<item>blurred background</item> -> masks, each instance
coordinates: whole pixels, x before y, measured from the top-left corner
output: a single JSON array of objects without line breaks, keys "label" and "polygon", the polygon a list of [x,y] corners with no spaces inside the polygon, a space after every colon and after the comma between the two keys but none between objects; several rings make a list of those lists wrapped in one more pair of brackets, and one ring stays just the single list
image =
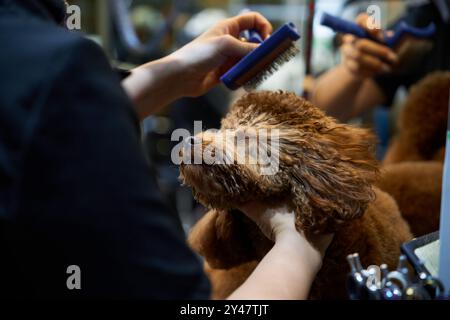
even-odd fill
[{"label": "blurred background", "polygon": [[[352,20],[370,5],[377,4],[381,10],[381,27],[385,27],[402,15],[406,6],[406,1],[394,0],[377,1],[339,0],[254,0],[250,1],[236,0],[172,0],[69,0],[69,4],[80,5],[82,32],[102,46],[113,64],[118,67],[128,69],[139,64],[162,57],[182,46],[202,33],[217,21],[238,14],[244,7],[259,12],[269,19],[275,28],[286,22],[294,22],[302,35],[299,45],[300,53],[297,57],[282,67],[276,74],[263,84],[263,88],[273,90],[280,89],[293,91],[300,95],[307,95],[309,90],[313,85],[316,77],[339,62],[338,40],[332,31],[318,24],[322,12],[330,13]],[[193,132],[194,120],[202,120],[203,129],[218,128],[222,117],[226,112],[231,102],[239,93],[232,93],[222,86],[218,86],[203,97],[182,99],[165,108],[160,114],[149,117],[143,123],[143,133],[151,167],[158,178],[158,182],[166,202],[180,214],[186,231],[202,215],[205,209],[198,205],[192,197],[190,189],[180,186],[178,179],[178,167],[172,163],[170,157],[171,149],[178,142],[171,142],[171,132],[177,128],[185,128]],[[394,100],[394,106],[380,106],[366,115],[351,121],[357,124],[372,127],[378,136],[379,140],[377,156],[381,158],[391,136],[393,120],[404,97],[405,93],[400,90]]]}]

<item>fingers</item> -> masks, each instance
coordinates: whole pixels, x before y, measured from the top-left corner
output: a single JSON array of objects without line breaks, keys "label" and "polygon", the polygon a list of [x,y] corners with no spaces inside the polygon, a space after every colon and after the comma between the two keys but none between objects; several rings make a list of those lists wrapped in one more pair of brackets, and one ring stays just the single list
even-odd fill
[{"label": "fingers", "polygon": [[391,71],[391,67],[375,56],[367,54],[354,46],[350,45],[342,45],[342,52],[346,57],[345,61],[352,67],[352,71],[357,72],[365,70],[363,69],[368,69],[368,71],[379,72],[387,72]]},{"label": "fingers", "polygon": [[373,41],[366,39],[359,39],[359,40],[355,42],[355,47],[360,51],[387,61],[391,63],[396,63],[398,59],[396,54],[388,47],[384,45],[379,44]]},{"label": "fingers", "polygon": [[368,39],[361,39],[357,38],[352,35],[345,35],[343,38],[343,44],[341,47],[344,65],[352,72],[360,76],[370,77],[382,72],[392,72],[392,66],[398,62],[398,58],[394,51],[384,45]]},{"label": "fingers", "polygon": [[357,59],[345,59],[342,64],[353,74],[359,77],[367,78],[368,77],[372,77],[378,74],[391,72],[392,68],[388,65],[383,63],[379,60],[368,56],[362,56]]},{"label": "fingers", "polygon": [[227,32],[220,37],[218,49],[220,53],[227,58],[241,58],[256,48],[258,44],[242,41],[237,39],[241,31],[245,30],[254,29],[259,32],[263,39],[267,38],[272,32],[272,27],[269,21],[262,15],[256,12],[248,12],[226,20],[222,22],[222,26],[226,28]]},{"label": "fingers", "polygon": [[287,232],[292,234],[292,232],[297,233],[298,231],[296,230],[295,223],[296,218],[294,212],[286,207],[278,207],[280,208],[269,209],[266,214],[269,218],[269,224],[271,228],[271,232],[270,237],[271,240],[276,240],[282,234]]},{"label": "fingers", "polygon": [[350,34],[344,34],[342,38],[343,45],[344,44],[350,44],[350,45],[357,41],[357,38],[354,36]]},{"label": "fingers", "polygon": [[247,42],[242,41],[230,35],[225,35],[220,38],[218,46],[220,53],[227,58],[240,58],[246,55],[251,51],[255,49],[258,45],[258,44]]},{"label": "fingers", "polygon": [[224,23],[228,24],[230,32],[234,37],[238,37],[239,33],[242,31],[250,29],[255,29],[259,32],[263,39],[265,39],[271,34],[273,30],[271,25],[269,21],[265,17],[260,14],[256,12],[249,12],[242,14],[226,20]]},{"label": "fingers", "polygon": [[395,63],[398,61],[398,57],[396,53],[388,47],[382,44],[376,42],[369,39],[359,39],[352,35],[346,34],[343,38],[343,44],[350,44],[355,46],[357,50],[361,51],[361,52],[369,54],[385,60],[390,63]]},{"label": "fingers", "polygon": [[295,225],[295,213],[285,205],[277,207],[270,207],[260,202],[253,202],[241,206],[240,210],[244,212],[249,218],[255,222],[266,237],[274,241],[282,234],[291,233],[297,233]]}]

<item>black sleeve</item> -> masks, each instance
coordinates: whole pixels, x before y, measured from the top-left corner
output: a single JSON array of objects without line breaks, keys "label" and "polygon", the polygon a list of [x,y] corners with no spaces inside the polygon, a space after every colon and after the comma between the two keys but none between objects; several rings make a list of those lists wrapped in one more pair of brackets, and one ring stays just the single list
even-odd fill
[{"label": "black sleeve", "polygon": [[[39,110],[30,122],[29,141],[22,166],[22,177],[17,184],[14,210],[16,231],[15,236],[16,255],[21,262],[27,281],[38,297],[94,297],[168,299],[209,298],[209,284],[202,270],[200,261],[187,246],[178,217],[168,211],[161,202],[159,193],[143,153],[138,122],[129,100],[99,47],[90,41],[82,39],[68,49],[72,53],[52,84]],[[81,269],[81,290],[68,290],[66,286],[66,270],[69,265],[78,265]]]},{"label": "black sleeve", "polygon": [[[417,63],[411,66],[408,66],[409,70],[407,72],[377,75],[374,79],[375,82],[385,95],[385,105],[390,106],[392,103],[398,88],[402,86],[408,88],[424,76],[427,74],[427,61],[431,58],[429,54],[423,58],[421,63]],[[437,19],[435,12],[434,14],[435,9],[434,4],[430,3],[422,5],[412,5],[406,9],[405,15],[391,25],[388,29],[394,29],[397,24],[403,21],[412,26],[422,28],[428,26],[429,23]],[[433,37],[433,42],[436,42]]]},{"label": "black sleeve", "polygon": [[380,88],[384,95],[385,106],[391,106],[397,91],[400,87],[405,86],[407,89],[414,82],[416,77],[413,78],[412,75],[408,75],[402,74],[403,75],[393,74],[381,74],[374,77],[374,80],[377,86]]}]

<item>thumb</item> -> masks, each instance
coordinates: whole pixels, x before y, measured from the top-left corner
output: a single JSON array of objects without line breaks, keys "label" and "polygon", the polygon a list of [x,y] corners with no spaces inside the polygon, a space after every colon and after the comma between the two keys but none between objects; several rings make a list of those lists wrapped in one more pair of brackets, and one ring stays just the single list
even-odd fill
[{"label": "thumb", "polygon": [[228,58],[239,58],[239,59],[243,57],[260,45],[258,44],[242,41],[230,35],[226,35],[221,37],[220,36],[219,46],[219,50],[222,55]]}]

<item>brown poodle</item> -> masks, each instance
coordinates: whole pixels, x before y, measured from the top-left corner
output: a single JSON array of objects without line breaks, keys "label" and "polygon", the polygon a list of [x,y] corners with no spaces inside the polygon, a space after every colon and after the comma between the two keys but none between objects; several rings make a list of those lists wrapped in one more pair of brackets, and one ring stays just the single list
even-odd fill
[{"label": "brown poodle", "polygon": [[[363,265],[387,263],[391,268],[396,265],[400,244],[411,238],[408,226],[401,217],[395,202],[389,195],[372,186],[378,174],[378,167],[373,155],[374,137],[366,130],[337,123],[312,104],[290,93],[259,92],[247,94],[235,103],[222,123],[221,131],[200,133],[183,149],[183,156],[204,157],[202,164],[182,164],[180,168],[182,181],[193,188],[194,196],[203,204],[211,209],[194,227],[189,240],[191,247],[206,258],[206,269],[212,280],[214,298],[225,298],[247,278],[257,264],[273,245],[245,215],[235,208],[251,200],[259,200],[269,204],[286,203],[296,212],[296,227],[307,235],[335,232],[335,236],[324,259],[323,266],[314,283],[311,293],[311,298],[346,298],[345,281],[349,268],[346,261],[346,255],[359,251]],[[247,150],[255,145],[266,150],[271,145],[270,153],[278,158],[278,169],[268,174],[262,174],[265,164],[248,161],[254,154],[250,152],[244,164],[237,161],[239,153],[225,142],[230,140],[223,132],[231,132],[235,136],[244,135],[246,142],[265,131],[278,131],[278,136],[264,135],[268,139],[246,144]]]},{"label": "brown poodle", "polygon": [[436,72],[429,75],[417,83],[411,90],[408,98],[401,112],[398,123],[398,134],[394,139],[387,152],[382,164],[388,164],[409,161],[427,161],[434,160],[443,161],[444,155],[446,128],[447,128],[447,117],[449,105],[450,79],[450,72]]},{"label": "brown poodle", "polygon": [[438,230],[439,224],[443,162],[445,150],[445,139],[447,124],[447,115],[449,106],[450,72],[436,72],[426,77],[414,86],[401,112],[398,123],[399,131],[388,150],[384,160],[381,177],[378,186],[395,198],[403,216],[408,222],[414,235],[419,236]]},{"label": "brown poodle", "polygon": [[395,199],[399,207],[403,217],[409,224],[412,232],[416,237],[430,233],[439,229],[439,221],[441,197],[441,191],[443,168],[442,163],[437,161],[406,162],[395,164],[386,165],[382,170],[381,177],[377,184],[379,188],[388,193]]}]

